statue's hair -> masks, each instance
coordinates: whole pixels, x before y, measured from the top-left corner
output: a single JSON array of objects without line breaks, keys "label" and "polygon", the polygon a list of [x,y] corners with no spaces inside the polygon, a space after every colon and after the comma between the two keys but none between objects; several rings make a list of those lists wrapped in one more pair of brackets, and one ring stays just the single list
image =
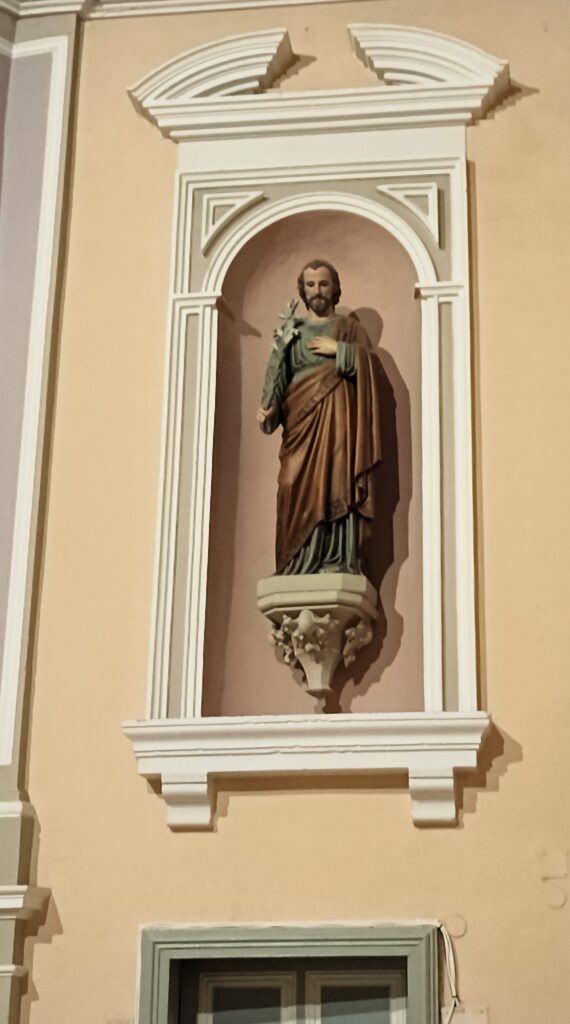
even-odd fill
[{"label": "statue's hair", "polygon": [[327,268],[330,273],[333,286],[332,303],[333,307],[337,305],[341,295],[341,289],[339,276],[335,267],[329,261],[322,259],[312,259],[304,265],[299,274],[297,280],[299,295],[307,307],[307,302],[305,294],[304,281],[304,272],[308,269],[317,269],[321,267]]}]

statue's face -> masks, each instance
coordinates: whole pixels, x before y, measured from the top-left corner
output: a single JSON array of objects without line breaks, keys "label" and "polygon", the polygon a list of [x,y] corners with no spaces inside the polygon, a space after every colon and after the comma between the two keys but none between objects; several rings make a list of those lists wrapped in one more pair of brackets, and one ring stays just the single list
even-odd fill
[{"label": "statue's face", "polygon": [[334,288],[329,268],[324,267],[306,268],[303,274],[304,290],[304,296],[306,304],[317,316],[322,317],[326,316],[333,311],[332,297]]}]

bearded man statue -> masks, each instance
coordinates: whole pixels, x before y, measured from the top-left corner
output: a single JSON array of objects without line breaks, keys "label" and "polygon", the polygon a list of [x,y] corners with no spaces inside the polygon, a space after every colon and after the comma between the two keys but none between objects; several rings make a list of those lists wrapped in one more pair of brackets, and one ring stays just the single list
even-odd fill
[{"label": "bearded man statue", "polygon": [[298,278],[298,290],[307,310],[304,316],[296,316],[296,302],[291,303],[282,318],[283,324],[276,329],[257,419],[263,431],[268,434],[282,426],[277,504],[276,574],[350,573],[367,575],[366,544],[375,515],[373,469],[381,460],[380,418],[380,362],[361,323],[354,317],[335,313],[341,293],[339,274],[327,260],[313,259],[302,268]]}]

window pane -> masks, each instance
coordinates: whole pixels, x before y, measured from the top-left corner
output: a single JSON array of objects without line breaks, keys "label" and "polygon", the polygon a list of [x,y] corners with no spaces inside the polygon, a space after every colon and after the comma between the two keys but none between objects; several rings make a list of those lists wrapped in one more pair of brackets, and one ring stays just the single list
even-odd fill
[{"label": "window pane", "polygon": [[263,988],[227,987],[215,987],[213,999],[213,1009],[212,1018],[213,1024],[280,1024],[281,1018],[281,992],[279,988]]},{"label": "window pane", "polygon": [[342,986],[326,985],[321,988],[321,1021],[333,1024],[390,1024],[390,993],[387,987],[375,985],[347,987]]}]

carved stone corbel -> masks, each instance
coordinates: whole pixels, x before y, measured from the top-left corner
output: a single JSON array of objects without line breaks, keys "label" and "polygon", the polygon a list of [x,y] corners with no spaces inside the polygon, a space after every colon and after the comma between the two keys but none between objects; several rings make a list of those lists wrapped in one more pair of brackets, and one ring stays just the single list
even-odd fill
[{"label": "carved stone corbel", "polygon": [[258,606],[272,623],[270,640],[281,653],[284,661],[293,668],[301,666],[304,674],[304,684],[309,694],[322,699],[331,692],[333,676],[341,660],[348,666],[354,661],[360,649],[371,641],[373,634],[373,623],[377,617],[377,594],[370,582],[363,576],[344,573],[327,573],[313,575],[277,576],[259,581],[257,589]]}]

